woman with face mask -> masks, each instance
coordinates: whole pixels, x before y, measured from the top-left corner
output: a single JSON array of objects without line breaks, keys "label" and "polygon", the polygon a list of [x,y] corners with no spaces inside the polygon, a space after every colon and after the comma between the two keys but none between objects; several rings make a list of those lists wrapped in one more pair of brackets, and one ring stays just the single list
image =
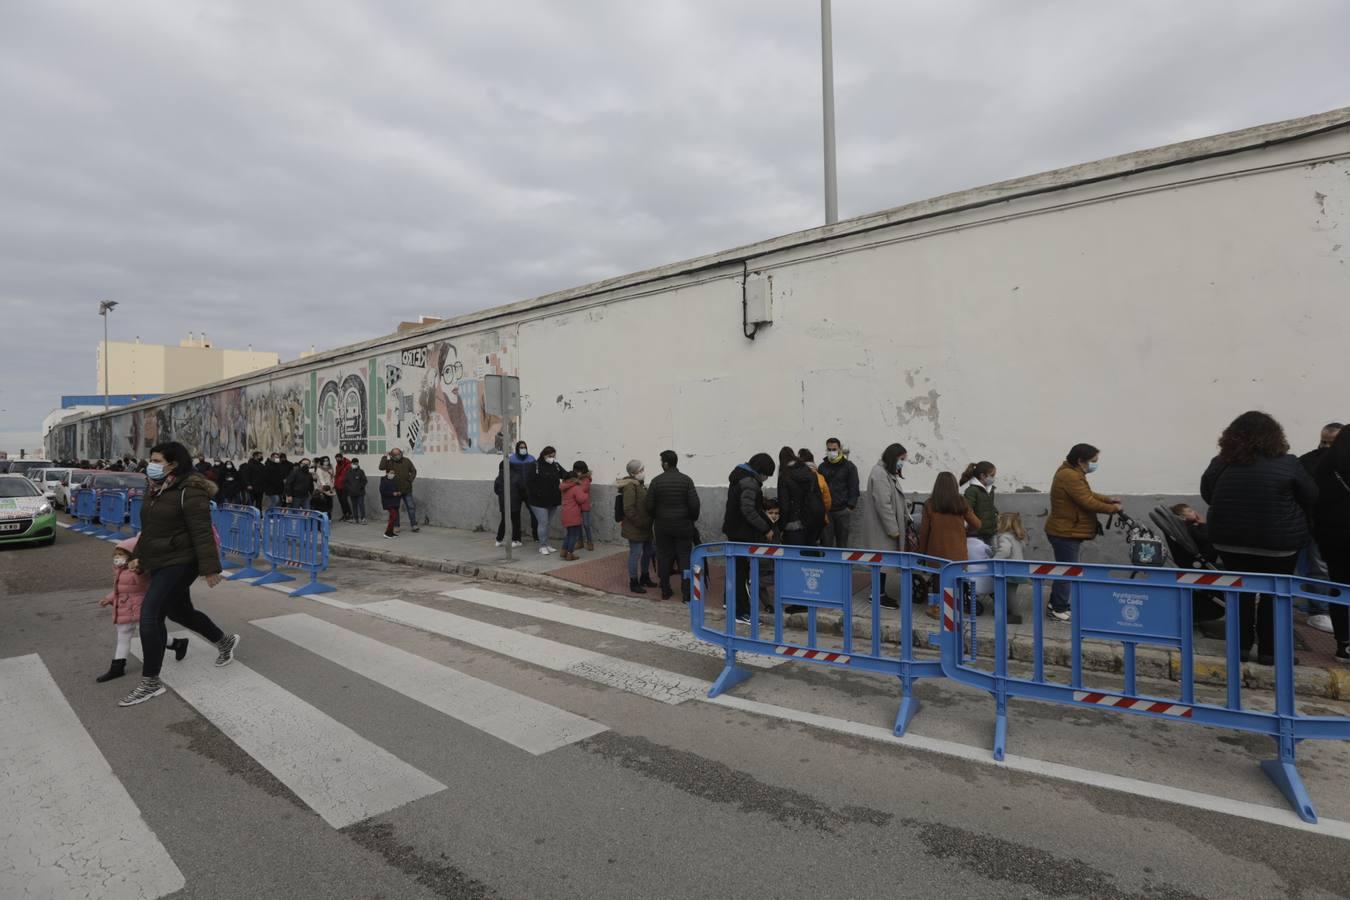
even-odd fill
[{"label": "woman with face mask", "polygon": [[995,500],[995,479],[997,471],[993,463],[986,461],[968,464],[960,479],[961,486],[969,483],[963,495],[966,502],[979,518],[981,523],[978,533],[979,538],[986,543],[991,543],[997,531],[999,513]]},{"label": "woman with face mask", "polygon": [[143,656],[142,680],[118,705],[134,706],[166,692],[159,676],[167,640],[166,617],[202,636],[218,648],[217,667],[231,664],[240,639],[238,634],[226,635],[205,613],[193,607],[189,587],[200,574],[212,588],[221,581],[220,557],[210,518],[210,503],[218,488],[192,468],[191,456],[181,443],[170,442],[153,447],[146,473],[153,485],[144,499],[141,518],[142,528],[138,541],[130,553],[128,569],[149,575],[150,581],[142,602],[139,630]]},{"label": "woman with face mask", "polygon": [[[1098,469],[1100,451],[1090,444],[1076,444],[1071,449],[1055,474],[1051,487],[1050,512],[1045,529],[1056,561],[1071,564],[1078,563],[1083,542],[1094,539],[1098,533],[1097,514],[1109,514],[1121,511],[1120,498],[1104,496],[1092,491],[1086,476]],[[1070,621],[1070,584],[1063,580],[1056,580],[1052,587],[1047,613],[1052,620]]]},{"label": "woman with face mask", "polygon": [[[869,474],[867,490],[868,498],[867,511],[862,517],[862,548],[895,552],[904,550],[908,515],[906,500],[901,484],[904,463],[907,459],[907,450],[900,443],[893,443],[884,450],[881,458]],[[893,608],[896,603],[885,596],[886,576],[883,571],[881,578],[882,603]]]},{"label": "woman with face mask", "polygon": [[529,505],[537,522],[539,533],[538,541],[540,554],[547,555],[556,552],[549,544],[549,530],[556,513],[562,503],[562,479],[568,473],[556,460],[556,449],[547,445],[530,471],[526,486]]}]

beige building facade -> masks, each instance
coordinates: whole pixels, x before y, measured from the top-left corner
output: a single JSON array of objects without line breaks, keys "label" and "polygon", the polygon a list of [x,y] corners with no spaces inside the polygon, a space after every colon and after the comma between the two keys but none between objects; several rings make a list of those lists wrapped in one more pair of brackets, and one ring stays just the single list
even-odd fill
[{"label": "beige building facade", "polygon": [[[216,348],[205,335],[190,334],[177,347],[139,342],[99,342],[97,357],[97,392],[113,394],[164,394],[187,390],[204,385],[241,376],[278,365],[281,359],[277,353]],[[108,361],[106,386],[104,361],[106,353]]]}]

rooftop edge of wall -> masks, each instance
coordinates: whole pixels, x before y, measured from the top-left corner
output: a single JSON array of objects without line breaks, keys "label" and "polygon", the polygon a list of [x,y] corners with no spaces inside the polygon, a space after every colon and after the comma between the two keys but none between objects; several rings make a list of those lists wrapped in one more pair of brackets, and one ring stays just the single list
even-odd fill
[{"label": "rooftop edge of wall", "polygon": [[[309,357],[119,408],[116,414],[148,408],[238,385],[309,371],[342,358],[400,345],[421,338],[430,338],[580,299],[702,271],[735,265],[749,259],[803,246],[855,235],[1016,198],[1082,185],[1305,139],[1350,126],[1350,106],[1316,114],[1137,151],[954,192],[725,250],[469,313],[426,326],[324,351]],[[63,424],[102,413],[86,413],[70,417]]]}]

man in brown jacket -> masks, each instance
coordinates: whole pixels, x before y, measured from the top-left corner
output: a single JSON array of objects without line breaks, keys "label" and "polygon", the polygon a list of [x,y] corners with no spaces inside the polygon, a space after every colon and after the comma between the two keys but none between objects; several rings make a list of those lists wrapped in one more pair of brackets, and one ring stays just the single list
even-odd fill
[{"label": "man in brown jacket", "polygon": [[[1052,483],[1050,513],[1045,529],[1057,562],[1072,564],[1078,563],[1082,542],[1096,538],[1098,532],[1097,515],[1115,513],[1121,510],[1120,498],[1097,494],[1091,490],[1086,475],[1097,470],[1100,451],[1092,445],[1079,444],[1074,446],[1056,472]],[[1070,589],[1068,581],[1054,581],[1047,611],[1049,618],[1067,622],[1070,618],[1069,599]]]}]

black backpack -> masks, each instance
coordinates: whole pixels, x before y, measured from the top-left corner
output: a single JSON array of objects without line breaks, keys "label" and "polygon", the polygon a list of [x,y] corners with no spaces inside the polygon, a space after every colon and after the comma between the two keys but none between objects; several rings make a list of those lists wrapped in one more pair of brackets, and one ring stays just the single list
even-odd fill
[{"label": "black backpack", "polygon": [[621,487],[615,497],[614,510],[614,521],[617,523],[623,523],[625,514],[623,490]]}]

